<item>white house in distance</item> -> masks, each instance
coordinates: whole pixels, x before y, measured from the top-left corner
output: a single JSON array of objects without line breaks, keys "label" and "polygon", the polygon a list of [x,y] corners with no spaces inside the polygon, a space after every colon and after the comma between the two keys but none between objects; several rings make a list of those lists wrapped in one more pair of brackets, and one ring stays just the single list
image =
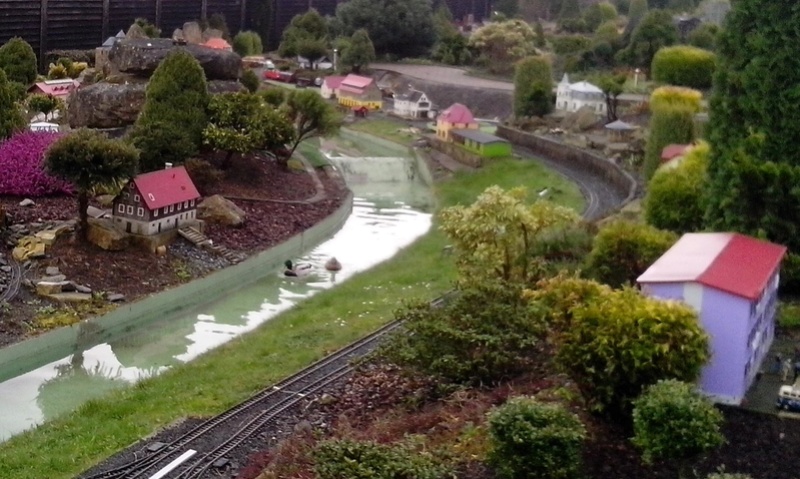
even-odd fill
[{"label": "white house in distance", "polygon": [[394,112],[396,115],[408,118],[428,118],[431,110],[431,103],[425,93],[418,90],[411,90],[403,94],[397,96],[394,100]]},{"label": "white house in distance", "polygon": [[562,79],[557,86],[556,101],[556,109],[562,111],[573,112],[585,106],[589,106],[598,114],[605,114],[606,110],[606,103],[605,96],[600,88],[592,84],[585,81],[570,83],[568,75],[565,73]]}]

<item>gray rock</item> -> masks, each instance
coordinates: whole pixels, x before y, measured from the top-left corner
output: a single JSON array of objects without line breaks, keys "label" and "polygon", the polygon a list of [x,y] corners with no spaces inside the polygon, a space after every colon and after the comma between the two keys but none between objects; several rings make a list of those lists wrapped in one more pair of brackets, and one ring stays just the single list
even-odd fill
[{"label": "gray rock", "polygon": [[75,291],[86,294],[88,294],[92,293],[92,289],[88,287],[79,284],[73,283],[72,284],[74,287]]},{"label": "gray rock", "polygon": [[5,266],[0,266],[0,271],[4,272],[5,273],[9,273],[13,270],[12,269],[10,266],[4,265]]},{"label": "gray rock", "polygon": [[130,26],[125,36],[126,39],[147,39],[149,38],[142,27],[135,23]]},{"label": "gray rock", "polygon": [[54,266],[47,266],[45,270],[45,274],[48,276],[55,276],[60,274],[59,268]]},{"label": "gray rock", "polygon": [[118,71],[135,74],[144,77],[149,77],[164,58],[172,51],[177,48],[183,49],[192,55],[199,63],[205,72],[207,80],[235,80],[239,78],[241,69],[241,57],[233,52],[213,49],[190,43],[186,45],[176,46],[171,39],[126,40],[117,41],[109,53],[109,61]]},{"label": "gray rock", "polygon": [[113,293],[115,294],[110,294],[105,298],[110,302],[124,302],[126,299],[124,295],[119,293]]},{"label": "gray rock", "polygon": [[136,120],[145,100],[145,90],[147,85],[143,82],[122,84],[99,83],[78,89],[72,96],[70,100],[67,115],[70,126],[74,128],[84,127],[95,128],[115,128],[133,124]]},{"label": "gray rock", "polygon": [[212,80],[207,83],[208,92],[211,94],[218,94],[234,92],[242,92],[246,91],[246,87],[237,80]]},{"label": "gray rock", "polygon": [[212,28],[208,28],[202,32],[202,38],[203,42],[205,42],[213,38],[222,38],[224,33],[220,30]]},{"label": "gray rock", "polygon": [[22,207],[30,206],[34,206],[35,204],[36,203],[32,200],[28,198],[24,198],[19,204],[19,206],[24,206]]},{"label": "gray rock", "polygon": [[6,259],[4,257],[0,256],[0,265],[6,265],[7,263]]},{"label": "gray rock", "polygon": [[43,282],[62,282],[66,281],[66,276],[62,274],[56,274],[58,275],[46,276],[41,278],[40,281]]},{"label": "gray rock", "polygon": [[199,22],[187,22],[183,24],[182,32],[183,38],[189,43],[197,44],[202,43],[202,31],[198,23]]}]

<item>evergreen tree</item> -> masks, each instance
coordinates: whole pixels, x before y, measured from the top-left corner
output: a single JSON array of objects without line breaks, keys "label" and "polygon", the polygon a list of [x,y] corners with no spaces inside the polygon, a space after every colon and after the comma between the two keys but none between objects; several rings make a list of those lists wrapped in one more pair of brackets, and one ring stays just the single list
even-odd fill
[{"label": "evergreen tree", "polygon": [[131,136],[132,141],[141,151],[141,162],[142,170],[149,171],[162,168],[164,162],[181,163],[199,150],[203,138],[202,134],[207,122],[206,110],[208,103],[207,85],[204,71],[195,58],[182,49],[176,49],[167,56],[155,70],[146,89],[146,100]]},{"label": "evergreen tree", "polygon": [[31,46],[21,38],[14,37],[0,47],[0,66],[4,71],[9,81],[20,83],[26,86],[30,85],[35,81],[38,72],[37,67],[37,58]]},{"label": "evergreen tree", "polygon": [[309,61],[309,67],[313,69],[315,63],[327,53],[328,45],[328,26],[324,18],[313,8],[304,14],[297,15],[293,18],[288,27],[284,30],[279,48],[279,55],[286,57],[302,56]]},{"label": "evergreen tree", "polygon": [[15,94],[12,85],[8,80],[6,74],[0,68],[0,140],[8,138],[15,132],[23,129],[26,123],[22,113],[16,102]]},{"label": "evergreen tree", "polygon": [[563,21],[569,19],[576,19],[580,18],[581,14],[579,2],[578,0],[563,0],[561,5],[561,9],[559,15],[559,21]]},{"label": "evergreen tree", "polygon": [[553,86],[551,65],[545,57],[529,57],[517,62],[514,80],[515,85],[514,92],[514,112],[517,117],[532,116],[542,116],[553,110],[552,90]]},{"label": "evergreen tree", "polygon": [[646,145],[643,172],[645,179],[649,180],[653,175],[660,164],[662,149],[671,144],[688,144],[694,140],[694,113],[691,108],[680,105],[671,105],[659,108],[653,111],[650,121],[649,134]]},{"label": "evergreen tree", "polygon": [[647,0],[632,0],[629,7],[628,16],[628,23],[627,23],[623,33],[623,38],[628,41],[636,28],[648,12],[648,5]]},{"label": "evergreen tree", "polygon": [[710,107],[709,138],[712,149],[709,167],[710,186],[706,216],[708,227],[762,235],[771,240],[788,246],[793,253],[800,253],[800,193],[796,187],[800,182],[800,138],[797,133],[800,122],[800,104],[796,99],[796,85],[800,84],[800,59],[793,46],[799,38],[800,10],[780,8],[779,4],[765,0],[737,0],[728,15],[725,27],[718,35],[718,64]]},{"label": "evergreen tree", "polygon": [[662,10],[653,10],[645,15],[634,31],[627,47],[620,52],[619,60],[629,65],[645,68],[649,68],[654,56],[659,49],[676,44],[679,40],[678,31],[669,12]]},{"label": "evergreen tree", "polygon": [[436,39],[433,10],[430,0],[349,0],[338,5],[336,11],[336,18],[342,29],[340,35],[349,36],[362,27],[367,30],[378,55],[391,54],[399,58],[420,56],[428,53]]}]

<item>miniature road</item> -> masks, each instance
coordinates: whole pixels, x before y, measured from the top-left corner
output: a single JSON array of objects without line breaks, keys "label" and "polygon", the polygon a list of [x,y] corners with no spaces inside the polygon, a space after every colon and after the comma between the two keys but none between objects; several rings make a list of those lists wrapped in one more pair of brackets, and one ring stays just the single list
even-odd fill
[{"label": "miniature road", "polygon": [[374,70],[384,70],[396,72],[411,77],[433,82],[473,87],[509,91],[513,91],[513,84],[509,82],[500,81],[481,78],[468,75],[466,71],[458,68],[426,65],[372,63],[369,67]]}]

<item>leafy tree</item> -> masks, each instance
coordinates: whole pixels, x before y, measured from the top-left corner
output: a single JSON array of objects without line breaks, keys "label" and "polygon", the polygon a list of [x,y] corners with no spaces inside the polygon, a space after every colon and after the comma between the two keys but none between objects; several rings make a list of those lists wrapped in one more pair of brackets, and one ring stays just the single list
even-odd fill
[{"label": "leafy tree", "polygon": [[258,33],[251,31],[239,31],[233,39],[232,49],[242,57],[262,54],[263,50],[263,46],[261,38]]},{"label": "leafy tree", "polygon": [[712,79],[716,63],[716,56],[713,52],[686,45],[661,48],[655,55],[652,62],[651,73],[653,80],[663,83],[700,89],[706,89],[711,87]]},{"label": "leafy tree", "polygon": [[328,28],[325,20],[316,9],[311,8],[306,13],[294,16],[288,27],[284,30],[279,48],[279,54],[284,57],[302,56],[309,61],[310,68],[314,69],[314,64],[327,53],[328,43]]},{"label": "leafy tree", "polygon": [[677,461],[682,466],[681,471],[686,470],[687,462],[723,444],[724,438],[720,431],[724,419],[720,411],[707,399],[695,391],[693,385],[675,380],[662,380],[648,387],[641,396],[634,401],[633,418],[634,436],[631,442],[642,450],[645,463],[651,463],[655,460]]},{"label": "leafy tree", "polygon": [[511,20],[503,22],[490,23],[476,30],[469,39],[469,45],[480,51],[489,63],[489,70],[496,73],[507,72],[513,66],[514,62],[534,53],[534,43],[536,39],[536,34],[529,24],[521,20]]},{"label": "leafy tree", "polygon": [[240,83],[245,86],[249,92],[253,93],[257,91],[261,85],[261,81],[258,76],[254,71],[250,69],[246,69],[243,73],[240,79]]},{"label": "leafy tree", "polygon": [[369,441],[358,441],[347,439],[331,439],[320,442],[313,451],[314,469],[319,479],[401,479],[405,478],[424,479],[437,479],[453,476],[453,471],[447,466],[436,460],[429,454],[422,454],[405,444],[381,444]]},{"label": "leafy tree", "polygon": [[434,25],[437,41],[441,41],[442,39],[459,33],[459,32],[453,22],[454,21],[453,16],[446,2],[441,2],[436,8],[434,12]]},{"label": "leafy tree", "polygon": [[521,60],[516,64],[514,82],[514,113],[517,117],[534,116],[543,116],[552,111],[554,101],[552,92],[553,88],[552,69],[549,61],[543,57],[528,57]]},{"label": "leafy tree", "polygon": [[84,239],[88,233],[88,220],[87,209],[89,205],[89,193],[93,187],[132,177],[137,169],[139,153],[134,147],[122,141],[110,139],[99,131],[82,128],[56,141],[47,151],[45,158],[46,169],[50,174],[65,179],[74,185],[77,195],[81,231]]},{"label": "leafy tree", "polygon": [[37,58],[32,48],[26,41],[19,37],[14,37],[0,47],[0,67],[5,73],[9,81],[20,83],[26,86],[31,85],[36,79],[38,73],[37,66]]},{"label": "leafy tree", "polygon": [[258,94],[266,103],[276,108],[280,106],[285,102],[287,95],[287,90],[281,87],[268,87],[267,89],[259,91]]},{"label": "leafy tree", "polygon": [[440,307],[431,306],[429,302],[411,302],[396,312],[396,318],[403,321],[405,332],[393,336],[381,350],[382,356],[394,363],[450,383],[465,384],[494,383],[502,379],[515,376],[529,368],[534,361],[537,343],[544,333],[544,323],[539,309],[532,307],[523,299],[521,285],[488,279],[478,284],[460,289],[457,296]]},{"label": "leafy tree", "polygon": [[674,233],[663,231],[649,225],[624,221],[614,221],[602,227],[595,238],[593,247],[587,259],[587,269],[601,282],[616,287],[628,284],[635,284],[637,278],[678,240]]},{"label": "leafy tree", "polygon": [[664,148],[671,144],[690,144],[695,138],[694,111],[685,106],[673,105],[652,110],[649,128],[649,134],[646,142],[643,169],[643,175],[646,180],[650,180],[661,162],[661,155]]},{"label": "leafy tree", "polygon": [[338,4],[335,15],[342,27],[341,36],[351,36],[355,31],[363,28],[367,30],[378,55],[391,54],[399,58],[420,56],[426,54],[435,42],[436,38],[431,2],[427,0],[351,0]]},{"label": "leafy tree", "polygon": [[646,221],[657,228],[682,233],[698,231],[703,227],[705,196],[708,186],[707,170],[710,153],[708,143],[703,142],[691,148],[679,165],[671,169],[659,169],[648,184],[647,193],[644,200],[644,209]]},{"label": "leafy tree", "polygon": [[209,104],[209,122],[203,133],[204,143],[215,150],[227,152],[222,168],[228,168],[235,154],[243,155],[258,150],[265,150],[275,152],[292,140],[293,132],[287,118],[265,102],[259,96],[249,93],[228,93],[213,96]]},{"label": "leafy tree", "polygon": [[716,51],[716,41],[720,28],[716,25],[712,23],[703,23],[692,31],[687,38],[688,43],[693,46],[699,48],[711,51]]},{"label": "leafy tree", "polygon": [[610,2],[605,1],[590,6],[584,11],[583,18],[586,23],[589,30],[594,31],[602,24],[616,19],[618,15],[616,8]]},{"label": "leafy tree", "polygon": [[673,22],[671,14],[663,10],[655,10],[646,14],[632,34],[630,42],[626,48],[620,52],[620,60],[632,66],[645,68],[649,67],[656,52],[661,48],[678,43],[679,38],[677,29]]},{"label": "leafy tree", "polygon": [[341,64],[351,69],[352,73],[360,73],[362,67],[369,65],[369,63],[375,60],[375,49],[366,29],[359,29],[353,33],[344,47],[341,53]]},{"label": "leafy tree", "polygon": [[559,13],[559,23],[569,19],[576,19],[580,18],[581,14],[579,2],[578,0],[563,0],[561,4],[561,9]]},{"label": "leafy tree", "polygon": [[559,404],[547,404],[528,397],[516,397],[491,411],[488,416],[490,440],[490,448],[488,459],[500,478],[513,479],[543,479],[560,478],[565,479],[581,477],[581,449],[586,436],[586,430],[578,417]]},{"label": "leafy tree", "polygon": [[156,38],[160,37],[161,29],[157,27],[158,26],[151,24],[146,18],[140,17],[135,19],[134,24],[139,26],[147,37],[152,38]]},{"label": "leafy tree", "polygon": [[618,98],[624,91],[624,86],[628,76],[624,74],[603,74],[596,78],[595,82],[602,91],[605,97],[607,120],[610,122],[617,120]]},{"label": "leafy tree", "polygon": [[465,207],[461,205],[446,208],[440,213],[441,224],[440,228],[448,237],[454,246],[460,283],[467,284],[473,281],[482,281],[487,278],[494,278],[515,283],[528,283],[537,275],[537,259],[529,257],[538,236],[549,229],[573,224],[578,218],[573,211],[546,201],[526,202],[527,194],[525,188],[516,188],[506,191],[495,185],[486,189],[472,205]]},{"label": "leafy tree", "polygon": [[[174,164],[180,164],[187,158],[196,154],[202,143],[203,131],[207,123],[206,109],[208,104],[208,95],[205,74],[197,60],[184,50],[176,49],[168,54],[155,70],[147,86],[145,103],[130,137],[132,141],[141,151],[141,160],[144,171],[161,168],[166,158],[170,158]],[[175,141],[170,141],[167,135],[158,133],[158,128],[166,128],[177,135]]]},{"label": "leafy tree", "polygon": [[620,44],[621,35],[615,22],[613,21],[609,21],[598,26],[594,33],[594,41],[599,42],[604,41],[615,47]]},{"label": "leafy tree", "polygon": [[[796,135],[800,104],[794,98],[793,89],[786,86],[800,84],[800,58],[786,40],[796,37],[800,9],[778,10],[775,5],[764,0],[739,0],[734,2],[718,38],[718,65],[710,104],[709,139],[711,146],[709,169],[710,184],[706,214],[708,228],[757,235],[785,245],[794,253],[800,252],[800,197],[796,186],[800,177],[800,138]],[[781,280],[791,279],[785,273]]]},{"label": "leafy tree", "polygon": [[25,127],[26,123],[24,116],[16,101],[15,93],[12,84],[8,80],[5,73],[0,68],[0,141],[8,138]]},{"label": "leafy tree", "polygon": [[642,393],[643,388],[662,379],[674,379],[690,382],[696,381],[702,367],[709,357],[708,337],[701,326],[696,313],[690,306],[680,303],[645,297],[632,288],[609,292],[591,301],[573,308],[571,326],[564,334],[555,361],[572,376],[593,410],[616,416],[629,414],[633,400]]},{"label": "leafy tree", "polygon": [[534,44],[536,48],[544,48],[547,42],[545,33],[541,22],[537,21],[534,25],[534,32],[536,36],[535,41],[534,39]]},{"label": "leafy tree", "polygon": [[498,0],[492,3],[492,7],[494,10],[502,14],[507,18],[515,18],[519,13],[520,7],[519,0]]},{"label": "leafy tree", "polygon": [[290,157],[301,142],[313,137],[326,136],[337,132],[340,126],[339,119],[330,103],[324,100],[317,92],[309,90],[295,90],[288,95],[284,107],[285,114],[290,124],[295,129],[291,141],[287,141],[289,149],[286,159]]},{"label": "leafy tree", "polygon": [[51,113],[57,110],[63,110],[64,106],[64,101],[51,95],[35,94],[27,98],[27,104],[29,111],[39,112],[45,115],[45,119],[47,119]]},{"label": "leafy tree", "polygon": [[440,39],[431,55],[434,60],[451,65],[465,65],[471,63],[472,59],[472,55],[467,38],[457,32],[452,35]]},{"label": "leafy tree", "polygon": [[626,41],[629,41],[633,33],[648,13],[648,5],[647,0],[631,0],[628,15],[628,21],[622,35]]}]

